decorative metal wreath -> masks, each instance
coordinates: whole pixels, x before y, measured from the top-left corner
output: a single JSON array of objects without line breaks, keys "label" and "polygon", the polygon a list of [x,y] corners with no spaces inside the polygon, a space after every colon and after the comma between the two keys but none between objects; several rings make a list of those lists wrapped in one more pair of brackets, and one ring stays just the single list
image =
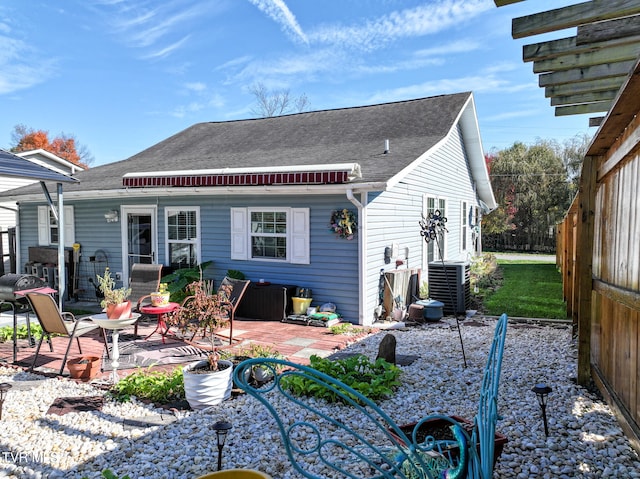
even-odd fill
[{"label": "decorative metal wreath", "polygon": [[348,240],[352,240],[357,229],[357,218],[355,212],[346,209],[332,211],[332,214],[329,227],[331,231],[340,237]]}]

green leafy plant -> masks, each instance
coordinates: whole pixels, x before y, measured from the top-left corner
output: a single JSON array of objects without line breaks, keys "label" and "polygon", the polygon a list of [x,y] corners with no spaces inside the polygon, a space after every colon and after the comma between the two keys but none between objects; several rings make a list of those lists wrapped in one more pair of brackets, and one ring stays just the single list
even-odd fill
[{"label": "green leafy plant", "polygon": [[144,400],[148,400],[157,403],[164,404],[185,398],[182,372],[182,368],[177,368],[172,371],[152,371],[150,367],[149,369],[140,369],[119,380],[109,391],[110,395],[115,399],[122,402],[127,402],[133,397]]},{"label": "green leafy plant", "polygon": [[339,323],[334,325],[330,326],[329,330],[331,334],[338,335],[348,334],[352,333],[354,329],[351,323]]},{"label": "green leafy plant", "polygon": [[[109,469],[104,469],[101,474],[104,479],[131,479],[129,475],[126,475],[119,477]],[[88,477],[84,475],[82,479],[88,479]]]},{"label": "green leafy plant", "polygon": [[238,352],[238,355],[245,356],[253,358],[258,357],[270,358],[283,359],[287,359],[273,346],[260,344],[258,343],[251,343],[248,347],[240,349]]},{"label": "green leafy plant", "polygon": [[[4,327],[0,327],[0,343],[8,341],[13,339],[13,326],[6,326]],[[16,339],[27,339],[28,335],[27,326],[25,325],[19,325],[16,330]],[[31,324],[31,333],[34,338],[39,339],[42,334],[42,327],[38,324]]]},{"label": "green leafy plant", "polygon": [[[315,369],[340,381],[364,396],[374,401],[391,396],[395,388],[400,385],[399,377],[402,370],[381,358],[372,363],[365,355],[357,355],[334,361],[313,355],[310,359],[310,366]],[[313,396],[331,402],[345,401],[335,391],[320,385],[315,381],[306,377],[294,375],[289,375],[282,378],[281,385],[296,395],[303,396]],[[342,391],[344,395],[351,397],[349,393]],[[351,398],[357,400],[356,396]]]},{"label": "green leafy plant", "polygon": [[194,282],[200,280],[201,276],[201,271],[205,271],[214,261],[208,261],[193,267],[179,269],[168,275],[165,276],[160,280],[167,285],[167,290],[170,294],[170,301],[180,303],[188,296],[187,287]]},{"label": "green leafy plant", "polygon": [[229,269],[227,272],[227,276],[230,278],[234,279],[243,280],[245,279],[245,274],[238,270]]}]

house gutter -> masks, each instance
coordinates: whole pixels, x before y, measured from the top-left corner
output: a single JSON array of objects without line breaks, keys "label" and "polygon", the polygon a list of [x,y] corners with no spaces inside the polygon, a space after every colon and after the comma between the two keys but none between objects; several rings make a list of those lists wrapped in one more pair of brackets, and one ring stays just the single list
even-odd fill
[{"label": "house gutter", "polygon": [[[358,304],[359,313],[358,320],[358,325],[365,325],[366,294],[367,286],[365,282],[366,276],[365,262],[367,241],[366,234],[366,215],[365,206],[354,196],[353,189],[346,189],[346,198],[357,208],[358,214],[358,275],[359,279]],[[364,196],[366,205],[367,194],[366,191],[361,193]]]},{"label": "house gutter", "polygon": [[[357,193],[364,193],[370,191],[385,191],[388,187],[388,182],[369,182],[344,185],[302,185],[292,186],[288,185],[252,186],[183,187],[161,188],[129,188],[79,191],[65,191],[65,198],[69,200],[119,198],[142,198],[150,196],[161,196],[166,197],[179,196],[208,195],[212,196],[233,195],[254,195],[277,194],[286,195],[309,194],[319,195],[338,194],[343,194],[348,190],[353,190]],[[42,194],[29,193],[29,194],[0,196],[4,201],[37,202],[42,201]]]}]

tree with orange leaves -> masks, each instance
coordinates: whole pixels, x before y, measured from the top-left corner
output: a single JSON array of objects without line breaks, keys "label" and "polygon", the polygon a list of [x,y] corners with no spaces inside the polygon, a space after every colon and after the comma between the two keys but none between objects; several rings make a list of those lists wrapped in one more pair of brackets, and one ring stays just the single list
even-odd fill
[{"label": "tree with orange leaves", "polygon": [[24,125],[16,125],[12,134],[12,138],[14,145],[11,149],[12,152],[18,152],[39,149],[43,149],[77,165],[86,168],[94,160],[88,149],[77,142],[74,136],[62,133],[51,140],[50,141],[48,131],[40,130],[29,128]]}]

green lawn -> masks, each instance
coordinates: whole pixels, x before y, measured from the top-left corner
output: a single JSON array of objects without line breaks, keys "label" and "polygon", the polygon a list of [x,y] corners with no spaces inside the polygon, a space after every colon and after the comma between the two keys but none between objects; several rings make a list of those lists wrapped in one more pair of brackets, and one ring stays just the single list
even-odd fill
[{"label": "green lawn", "polygon": [[509,316],[520,317],[558,319],[566,319],[566,307],[563,297],[561,276],[554,264],[522,260],[515,261],[499,260],[499,266],[503,274],[503,285],[494,292],[486,295],[483,304],[485,314],[498,315],[506,312]]}]

